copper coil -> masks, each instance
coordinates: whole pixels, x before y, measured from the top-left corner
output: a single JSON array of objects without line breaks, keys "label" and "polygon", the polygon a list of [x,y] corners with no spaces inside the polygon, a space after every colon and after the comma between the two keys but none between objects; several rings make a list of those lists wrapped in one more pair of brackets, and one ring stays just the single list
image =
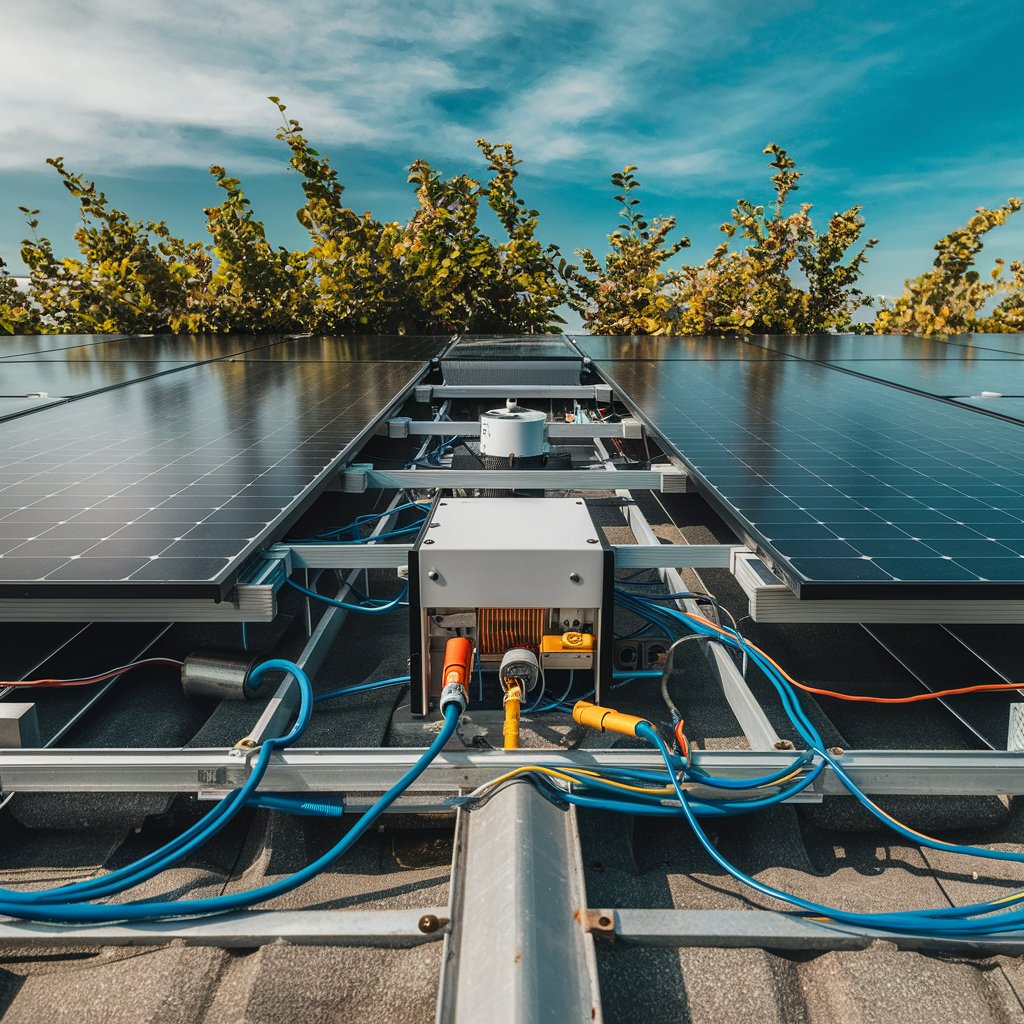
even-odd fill
[{"label": "copper coil", "polygon": [[520,646],[535,649],[539,647],[544,631],[546,608],[481,608],[478,612],[481,655],[500,655],[512,648]]}]

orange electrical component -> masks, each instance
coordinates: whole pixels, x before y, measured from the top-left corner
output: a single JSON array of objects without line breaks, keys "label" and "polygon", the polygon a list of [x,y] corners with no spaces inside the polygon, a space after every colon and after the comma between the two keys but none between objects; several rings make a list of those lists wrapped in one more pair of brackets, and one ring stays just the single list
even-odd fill
[{"label": "orange electrical component", "polygon": [[486,655],[502,655],[511,648],[519,646],[538,649],[544,630],[547,609],[539,608],[480,608],[478,614],[481,654]]},{"label": "orange electrical component", "polygon": [[470,640],[464,637],[453,637],[447,641],[445,649],[444,666],[442,674],[442,685],[458,684],[464,688],[468,696],[470,675],[473,658],[473,646]]}]

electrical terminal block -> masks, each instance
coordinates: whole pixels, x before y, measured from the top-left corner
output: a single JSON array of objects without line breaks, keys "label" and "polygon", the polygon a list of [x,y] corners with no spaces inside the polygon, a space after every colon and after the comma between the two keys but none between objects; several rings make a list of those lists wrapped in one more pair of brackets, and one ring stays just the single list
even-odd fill
[{"label": "electrical terminal block", "polygon": [[568,631],[561,634],[546,635],[542,637],[540,649],[540,661],[544,669],[565,669],[572,670],[593,668],[595,641],[593,634],[577,631]]}]

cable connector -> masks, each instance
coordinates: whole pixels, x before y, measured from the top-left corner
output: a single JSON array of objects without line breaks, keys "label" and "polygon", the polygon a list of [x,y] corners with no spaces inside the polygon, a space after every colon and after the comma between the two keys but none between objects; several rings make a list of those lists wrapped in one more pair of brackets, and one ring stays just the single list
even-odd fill
[{"label": "cable connector", "polygon": [[460,710],[460,714],[466,711],[468,705],[467,692],[465,688],[459,683],[451,683],[443,687],[439,701],[439,707],[443,715],[446,708],[449,704],[457,704]]},{"label": "cable connector", "polygon": [[572,714],[575,722],[601,732],[610,731],[629,736],[636,736],[638,727],[642,724],[651,725],[645,719],[600,706],[587,701],[580,700],[574,705]]}]

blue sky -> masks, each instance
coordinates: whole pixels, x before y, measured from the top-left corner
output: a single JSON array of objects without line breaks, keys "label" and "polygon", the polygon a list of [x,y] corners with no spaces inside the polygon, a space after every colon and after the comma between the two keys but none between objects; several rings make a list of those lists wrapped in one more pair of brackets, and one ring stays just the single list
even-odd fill
[{"label": "blue sky", "polygon": [[[203,207],[219,201],[207,166],[220,162],[243,181],[275,244],[302,246],[304,233],[293,216],[302,196],[275,137],[278,114],[265,97],[277,93],[340,172],[350,204],[388,219],[406,219],[414,202],[404,169],[422,155],[447,172],[483,173],[474,139],[511,140],[523,161],[521,192],[541,213],[541,235],[567,252],[584,244],[601,252],[617,215],[607,177],[627,163],[637,164],[648,215],[675,214],[694,245],[682,258],[699,262],[709,254],[737,196],[766,201],[770,196],[763,146],[772,140],[787,147],[805,174],[798,200],[812,203],[820,226],[834,210],[861,202],[870,234],[881,239],[864,277],[868,291],[890,295],[930,263],[934,240],[968,218],[974,208],[1024,193],[1024,104],[1020,102],[1019,51],[1024,11],[1018,3],[769,2],[705,0],[647,3],[452,0],[412,3],[401,0],[218,0],[34,0],[5,9],[0,47],[5,114],[0,124],[0,254],[17,273],[23,228],[19,204],[42,209],[42,229],[62,254],[72,254],[75,207],[43,160],[59,153],[135,217],[164,218],[180,235],[203,236]],[[1024,256],[1024,214],[990,236],[984,258]]]}]

